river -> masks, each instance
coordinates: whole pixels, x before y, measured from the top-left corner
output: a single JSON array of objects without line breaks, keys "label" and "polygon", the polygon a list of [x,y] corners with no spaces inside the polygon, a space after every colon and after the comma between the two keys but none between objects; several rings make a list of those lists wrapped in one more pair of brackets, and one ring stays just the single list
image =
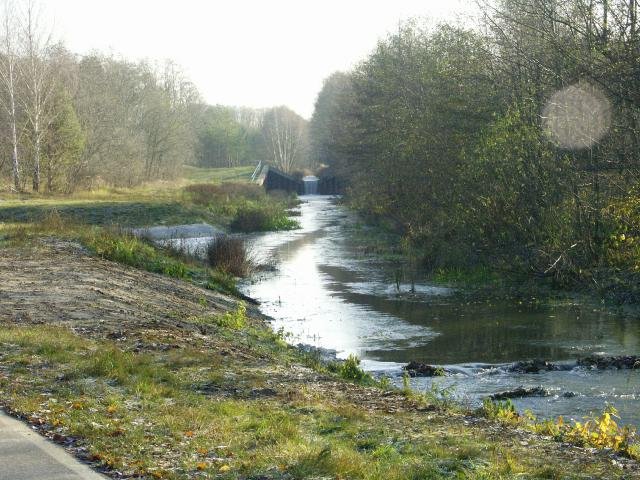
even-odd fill
[{"label": "river", "polygon": [[[594,370],[579,368],[533,374],[513,373],[506,367],[513,362],[538,358],[560,363],[569,363],[589,354],[632,355],[640,353],[640,322],[585,305],[539,306],[532,307],[515,304],[465,304],[448,289],[426,284],[416,284],[416,294],[409,298],[398,294],[394,279],[394,267],[387,261],[363,254],[351,240],[348,233],[358,220],[331,197],[303,196],[299,219],[302,228],[294,231],[259,234],[251,237],[252,250],[260,262],[274,264],[274,271],[260,273],[241,285],[243,292],[261,302],[262,311],[273,318],[273,329],[286,331],[290,343],[303,343],[334,350],[341,359],[355,353],[361,358],[363,368],[377,375],[389,375],[396,384],[401,384],[402,366],[412,360],[443,366],[452,374],[445,377],[410,379],[415,390],[447,390],[464,403],[477,407],[487,395],[516,388],[543,386],[551,395],[512,400],[519,411],[529,409],[536,415],[548,418],[560,415],[578,420],[611,404],[617,408],[624,423],[640,424],[640,370]],[[410,289],[408,285],[401,285],[401,291]]]}]

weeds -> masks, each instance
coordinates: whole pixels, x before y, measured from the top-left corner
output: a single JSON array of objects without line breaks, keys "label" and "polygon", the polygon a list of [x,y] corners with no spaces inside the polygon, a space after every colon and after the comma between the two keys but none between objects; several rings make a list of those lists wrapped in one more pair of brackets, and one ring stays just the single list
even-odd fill
[{"label": "weeds", "polygon": [[363,370],[360,366],[360,359],[351,353],[346,360],[342,362],[330,364],[329,367],[329,371],[336,373],[343,379],[360,383],[368,384],[372,384],[376,383],[372,376]]},{"label": "weeds", "polygon": [[[264,217],[255,228],[262,230],[296,228],[298,224],[288,219],[287,209],[296,204],[295,196],[268,195],[259,185],[239,182],[249,178],[251,167],[234,169],[187,169],[190,179],[180,179],[174,182],[165,182],[127,189],[116,189],[112,188],[83,192],[77,194],[52,196],[30,195],[27,200],[17,195],[3,195],[0,204],[0,222],[39,223],[56,211],[64,219],[71,218],[76,222],[88,225],[108,227],[140,227],[154,225],[176,225],[203,222],[228,227],[233,220],[240,226],[247,210],[264,211]],[[212,181],[218,182],[232,180],[237,183],[201,183],[184,186],[189,180]]]},{"label": "weeds", "polygon": [[196,184],[185,187],[184,191],[187,201],[200,207],[204,207],[213,214],[224,219],[233,231],[246,232],[288,230],[298,228],[298,223],[290,218],[287,209],[297,204],[297,200],[289,196],[267,194],[262,187],[254,184],[238,183],[224,183],[219,185],[209,184]]},{"label": "weeds", "polygon": [[244,277],[248,275],[253,271],[255,266],[245,242],[242,238],[225,235],[220,235],[213,238],[206,247],[206,256],[208,264],[212,267],[237,277]]},{"label": "weeds", "polygon": [[93,254],[105,259],[155,273],[192,282],[210,290],[214,290],[234,295],[238,295],[235,277],[224,271],[206,268],[201,263],[188,258],[179,250],[159,247],[148,241],[134,236],[121,229],[93,227],[73,222],[56,212],[52,212],[39,222],[28,224],[19,224],[5,227],[4,232],[8,243],[18,245],[43,237],[51,237],[79,242]]},{"label": "weeds", "polygon": [[[221,326],[215,334],[204,336],[178,335],[163,328],[153,332],[154,339],[180,343],[176,350],[139,352],[132,349],[139,335],[149,335],[148,329],[131,331],[131,338],[112,341],[101,337],[93,340],[82,338],[63,328],[39,325],[28,327],[10,325],[0,329],[0,398],[8,410],[27,419],[38,429],[85,454],[84,460],[128,478],[190,479],[199,478],[337,478],[402,480],[424,478],[574,478],[577,464],[582,478],[622,478],[628,471],[616,472],[608,459],[583,457],[551,450],[546,443],[522,446],[495,431],[461,422],[460,417],[399,408],[393,397],[372,389],[344,388],[333,378],[315,378],[289,368],[289,362],[300,360],[293,349],[278,348],[274,343],[279,337],[265,326],[247,326],[240,335],[235,329]],[[357,359],[352,356],[344,370],[350,377],[361,376]],[[243,316],[240,305],[230,316]]]},{"label": "weeds", "polygon": [[516,423],[520,421],[521,417],[517,412],[514,405],[510,399],[503,401],[493,401],[489,399],[485,399],[483,402],[482,411],[487,418],[493,419],[510,423]]},{"label": "weeds", "polygon": [[234,330],[238,330],[243,328],[247,325],[246,307],[244,303],[239,303],[239,304],[235,312],[229,312],[215,317],[215,322],[218,326]]},{"label": "weeds", "polygon": [[568,441],[583,446],[605,449],[610,449],[636,459],[640,458],[640,450],[635,443],[636,431],[632,427],[619,425],[614,419],[619,419],[617,410],[613,406],[609,406],[599,415],[585,418],[583,422],[564,423],[563,417],[559,417],[554,421],[550,420],[538,423],[532,415],[527,416],[530,428],[537,433],[550,436],[561,441]]},{"label": "weeds", "polygon": [[509,423],[520,425],[536,433],[553,437],[556,441],[570,442],[578,445],[603,449],[610,449],[620,454],[640,460],[640,447],[635,443],[636,431],[631,427],[618,425],[615,419],[620,419],[614,406],[608,406],[603,413],[597,416],[587,418],[582,422],[565,423],[563,417],[559,417],[555,420],[538,421],[531,412],[527,412],[523,415],[518,414],[512,402],[508,400],[501,402],[495,402],[488,399],[483,402],[482,411],[486,417]]},{"label": "weeds", "polygon": [[247,326],[248,320],[246,313],[246,307],[243,302],[239,302],[236,310],[216,315],[196,316],[187,318],[191,323],[207,325],[215,325],[222,328],[235,331],[243,329]]},{"label": "weeds", "polygon": [[171,257],[145,241],[131,235],[107,230],[101,230],[86,238],[86,245],[97,255],[103,258],[121,263],[156,273],[160,273],[171,277],[183,279],[187,277],[187,265],[181,261]]}]

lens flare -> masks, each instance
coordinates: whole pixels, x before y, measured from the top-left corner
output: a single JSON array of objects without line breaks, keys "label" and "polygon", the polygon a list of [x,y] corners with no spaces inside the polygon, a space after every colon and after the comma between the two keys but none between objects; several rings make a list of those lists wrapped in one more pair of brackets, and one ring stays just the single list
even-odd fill
[{"label": "lens flare", "polygon": [[597,87],[585,82],[580,82],[556,92],[550,99],[543,110],[543,118],[546,130],[552,141],[562,148],[574,150],[579,150],[592,147],[602,139],[609,129],[611,122],[611,106],[609,100]]}]

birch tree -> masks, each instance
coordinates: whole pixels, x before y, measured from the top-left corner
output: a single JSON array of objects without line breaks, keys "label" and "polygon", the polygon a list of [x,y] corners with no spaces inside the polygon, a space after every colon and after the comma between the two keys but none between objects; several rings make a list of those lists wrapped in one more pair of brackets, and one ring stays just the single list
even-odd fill
[{"label": "birch tree", "polygon": [[17,111],[16,103],[17,99],[16,91],[17,77],[17,69],[18,57],[16,45],[16,23],[13,13],[15,11],[13,2],[5,0],[2,22],[2,51],[0,57],[0,78],[5,95],[2,98],[2,105],[6,111],[8,118],[11,141],[12,178],[15,191],[21,190],[20,175],[20,167],[18,154]]},{"label": "birch tree", "polygon": [[54,76],[51,68],[53,64],[47,60],[48,52],[52,45],[51,36],[43,27],[41,22],[37,4],[33,0],[29,0],[27,4],[22,27],[23,35],[24,61],[20,63],[25,88],[24,103],[24,109],[30,128],[33,160],[32,182],[33,190],[38,192],[40,188],[40,168],[43,137],[52,118],[48,109],[54,89]]},{"label": "birch tree", "polygon": [[263,121],[263,133],[270,148],[274,165],[285,173],[290,173],[297,166],[303,163],[303,158],[306,151],[308,125],[305,120],[287,107],[282,106],[273,108],[265,113]]}]

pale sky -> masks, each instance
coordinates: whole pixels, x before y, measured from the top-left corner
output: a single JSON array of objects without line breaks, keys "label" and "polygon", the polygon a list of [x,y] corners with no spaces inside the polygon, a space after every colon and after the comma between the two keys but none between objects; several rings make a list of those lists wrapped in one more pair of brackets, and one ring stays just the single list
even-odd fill
[{"label": "pale sky", "polygon": [[207,102],[250,107],[288,106],[307,118],[311,116],[315,99],[326,77],[336,70],[347,70],[364,58],[387,32],[396,30],[400,21],[412,17],[428,17],[435,22],[469,10],[470,0],[210,0],[40,0],[44,17],[54,20],[56,37],[64,41],[71,50],[77,53],[86,53],[95,50],[114,53],[133,60],[144,59],[161,61],[168,58],[177,62],[196,85]]}]

